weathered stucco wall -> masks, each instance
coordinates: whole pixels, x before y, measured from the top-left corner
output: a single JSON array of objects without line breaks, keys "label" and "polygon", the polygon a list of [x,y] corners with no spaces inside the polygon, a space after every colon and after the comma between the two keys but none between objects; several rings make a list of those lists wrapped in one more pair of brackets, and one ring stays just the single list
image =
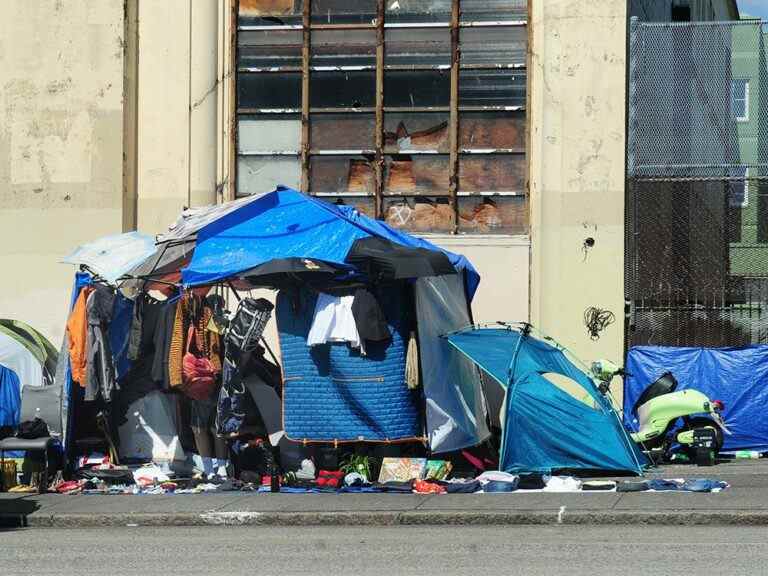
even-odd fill
[{"label": "weathered stucco wall", "polygon": [[102,235],[121,232],[122,196],[123,1],[74,2],[60,0],[3,0],[0,4],[0,267],[0,317],[18,318],[30,322],[57,343],[62,335],[73,269],[57,261],[79,243]]},{"label": "weathered stucco wall", "polygon": [[217,150],[219,135],[217,127],[217,80],[220,37],[218,31],[222,15],[219,0],[166,0],[162,2],[138,2],[138,155],[137,162],[138,230],[149,233],[157,233],[166,229],[184,207],[216,202]]},{"label": "weathered stucco wall", "polygon": [[481,275],[481,282],[473,303],[473,315],[476,323],[500,321],[529,321],[529,259],[530,243],[526,236],[475,236],[429,235],[428,240],[451,251],[462,254],[469,259]]},{"label": "weathered stucco wall", "polygon": [[[585,2],[578,0],[531,0],[531,21],[532,35],[529,80],[530,94],[530,180],[532,231],[531,312],[533,323],[587,360],[603,357],[621,361],[623,346],[624,221],[626,13],[626,0],[606,0],[602,2]],[[615,313],[616,322],[605,330],[598,341],[591,341],[583,322],[583,312],[592,305]],[[584,248],[586,238],[594,238],[593,248]]]}]

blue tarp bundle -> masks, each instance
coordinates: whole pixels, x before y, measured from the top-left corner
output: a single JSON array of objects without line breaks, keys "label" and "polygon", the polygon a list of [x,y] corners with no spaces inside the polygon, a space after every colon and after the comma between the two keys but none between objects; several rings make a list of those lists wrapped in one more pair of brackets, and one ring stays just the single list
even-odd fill
[{"label": "blue tarp bundle", "polygon": [[[643,460],[623,429],[617,415],[606,398],[600,394],[589,377],[570,362],[562,351],[546,342],[509,328],[472,328],[448,336],[449,342],[475,362],[507,389],[499,469],[510,472],[549,472],[560,469],[575,469],[641,473]],[[585,401],[579,400],[544,377],[548,372],[568,378],[584,391]]]},{"label": "blue tarp bundle", "polygon": [[705,348],[641,346],[630,348],[625,369],[630,375],[625,379],[624,396],[624,410],[625,424],[633,430],[637,430],[638,425],[631,410],[643,390],[665,372],[670,371],[678,382],[678,390],[695,389],[703,393],[713,400],[721,400],[725,407],[723,416],[732,435],[724,435],[724,450],[743,449],[768,450],[768,363],[768,346],[761,345],[741,348]]},{"label": "blue tarp bundle", "polygon": [[[210,284],[230,278],[273,260],[291,258],[315,259],[339,267],[352,269],[345,259],[356,240],[373,236],[383,238],[404,246],[443,251],[429,242],[409,235],[363,215],[349,207],[332,205],[289,188],[278,187],[278,189],[229,213],[198,231],[194,255],[188,266],[182,270],[182,282],[188,286]],[[472,298],[479,283],[479,275],[466,258],[443,250],[457,270],[465,273],[468,298]]]},{"label": "blue tarp bundle", "polygon": [[4,366],[0,365],[0,426],[10,426],[15,427],[19,425],[19,420],[21,397],[21,387],[19,379],[14,371]]}]

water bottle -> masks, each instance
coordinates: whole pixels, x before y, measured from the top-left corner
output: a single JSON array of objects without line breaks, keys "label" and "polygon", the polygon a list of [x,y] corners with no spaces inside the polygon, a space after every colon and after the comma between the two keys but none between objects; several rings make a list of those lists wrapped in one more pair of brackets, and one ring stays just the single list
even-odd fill
[{"label": "water bottle", "polygon": [[735,453],[735,458],[740,459],[758,459],[761,457],[761,453],[757,451],[751,450],[741,450],[736,452]]}]

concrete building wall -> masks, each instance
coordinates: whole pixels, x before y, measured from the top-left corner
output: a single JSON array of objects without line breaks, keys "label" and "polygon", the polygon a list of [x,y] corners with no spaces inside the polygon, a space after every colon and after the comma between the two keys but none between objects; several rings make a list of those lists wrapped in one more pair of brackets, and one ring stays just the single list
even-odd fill
[{"label": "concrete building wall", "polygon": [[219,150],[223,145],[223,129],[219,114],[230,77],[222,66],[222,57],[228,56],[221,30],[228,30],[229,4],[227,0],[168,0],[138,2],[138,105],[137,162],[138,230],[149,233],[163,232],[184,207],[209,204],[217,201],[217,186],[229,172],[220,168]]},{"label": "concrete building wall", "polygon": [[473,236],[429,235],[428,240],[451,251],[463,254],[470,260],[481,275],[481,282],[473,304],[473,315],[476,323],[500,321],[529,321],[528,305],[529,301],[529,260],[530,242],[526,236]]},{"label": "concrete building wall", "polygon": [[[623,347],[623,311],[625,128],[627,0],[606,0],[602,2],[579,2],[571,0],[531,0],[531,31],[529,85],[531,232],[531,322],[586,360],[604,357],[621,362]],[[590,339],[582,319],[585,309],[593,306],[612,311],[617,317],[596,342]],[[595,240],[592,248],[584,247],[587,237]]]},{"label": "concrete building wall", "polygon": [[57,0],[3,0],[0,4],[0,267],[0,317],[24,319],[56,341],[62,336],[73,269],[57,261],[81,242],[122,230],[123,22],[123,0],[100,0],[96,2],[76,2]]}]

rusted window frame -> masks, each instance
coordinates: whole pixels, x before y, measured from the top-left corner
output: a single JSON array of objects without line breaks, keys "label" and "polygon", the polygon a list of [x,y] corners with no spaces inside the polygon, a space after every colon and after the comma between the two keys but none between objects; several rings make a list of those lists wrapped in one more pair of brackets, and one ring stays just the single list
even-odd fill
[{"label": "rusted window frame", "polygon": [[[301,24],[273,25],[240,25],[238,20],[237,31],[297,30],[302,32],[302,66],[268,67],[235,67],[239,74],[301,73],[301,108],[242,108],[235,106],[236,123],[246,115],[296,114],[300,117],[301,129],[300,150],[257,150],[241,152],[236,144],[234,152],[235,158],[253,156],[294,156],[300,159],[302,191],[311,192],[310,171],[310,159],[316,156],[345,156],[374,155],[374,195],[363,192],[312,192],[320,196],[373,198],[375,217],[384,217],[384,199],[388,197],[412,197],[447,198],[452,209],[452,233],[459,233],[459,197],[506,197],[527,196],[526,190],[461,191],[459,177],[459,158],[471,155],[526,155],[525,147],[513,148],[464,148],[459,146],[459,124],[462,112],[525,112],[526,106],[482,106],[460,105],[458,99],[461,70],[497,70],[506,69],[527,70],[527,61],[502,64],[489,63],[471,64],[462,63],[460,55],[460,32],[461,28],[529,27],[528,19],[488,21],[461,21],[461,0],[452,0],[450,22],[386,22],[385,0],[377,0],[375,21],[371,23],[347,24],[318,24],[311,21],[311,0],[304,0]],[[424,193],[384,193],[384,171],[385,157],[394,154],[384,149],[384,116],[386,112],[412,113],[447,112],[449,125],[449,151],[425,149],[398,151],[398,154],[417,155],[447,155],[449,173],[447,193],[430,194]],[[449,106],[384,106],[384,77],[386,71],[451,70]],[[385,65],[385,30],[390,29],[422,29],[441,28],[450,30],[450,64],[404,65]],[[375,71],[375,105],[364,107],[310,107],[311,78],[312,72],[333,71],[364,71]],[[375,64],[342,66],[311,66],[311,34],[312,30],[376,30]],[[320,150],[312,148],[310,137],[310,124],[312,114],[375,114],[375,144],[373,149]],[[240,46],[235,37],[235,48]],[[239,53],[236,60],[239,65]]]}]

